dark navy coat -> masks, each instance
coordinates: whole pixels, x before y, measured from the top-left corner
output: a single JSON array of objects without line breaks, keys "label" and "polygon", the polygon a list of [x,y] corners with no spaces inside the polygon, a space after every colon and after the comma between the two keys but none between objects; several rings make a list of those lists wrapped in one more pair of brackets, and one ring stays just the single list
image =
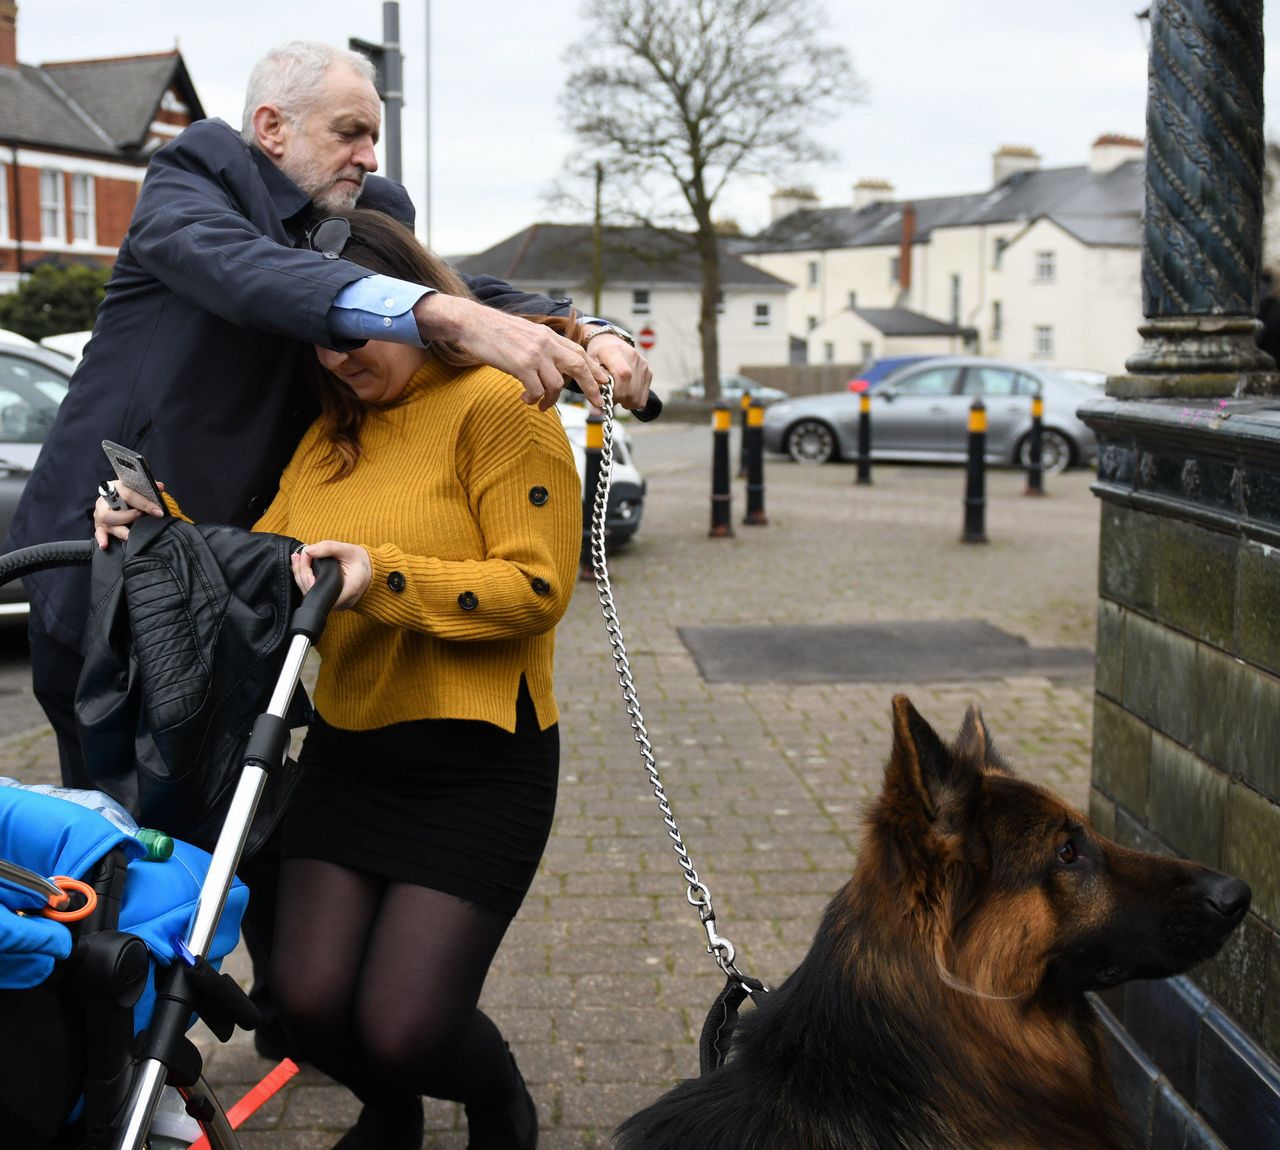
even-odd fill
[{"label": "dark navy coat", "polygon": [[[197,121],[152,158],[88,345],[14,517],[5,549],[88,535],[96,485],[111,472],[100,445],[107,438],[143,452],[155,474],[180,496],[184,511],[197,521],[250,526],[266,507],[313,409],[300,383],[299,363],[315,343],[336,346],[325,323],[333,299],[344,286],[370,273],[360,266],[293,247],[310,212],[309,198],[268,159],[220,120]],[[66,646],[78,648],[87,612],[87,572],[71,567],[26,579],[32,606],[47,633]],[[544,314],[564,311],[568,303],[520,293],[501,281],[484,276],[470,282],[477,298],[505,310]],[[359,206],[381,210],[411,225],[414,207],[400,184],[369,176]]]}]

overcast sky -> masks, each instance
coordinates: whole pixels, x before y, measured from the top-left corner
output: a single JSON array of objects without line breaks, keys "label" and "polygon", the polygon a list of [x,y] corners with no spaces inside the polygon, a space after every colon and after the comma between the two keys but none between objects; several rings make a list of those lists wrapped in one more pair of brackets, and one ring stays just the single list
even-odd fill
[{"label": "overcast sky", "polygon": [[[900,195],[921,196],[982,190],[990,184],[991,153],[1002,144],[1031,145],[1047,167],[1084,163],[1090,143],[1102,132],[1144,135],[1146,72],[1145,28],[1134,16],[1147,0],[953,0],[835,0],[826,4],[832,39],[846,47],[868,89],[868,99],[821,129],[822,138],[840,157],[822,171],[797,171],[786,182],[812,184],[825,203],[847,203],[855,180],[871,177],[889,180]],[[427,186],[426,10],[431,12],[431,243],[450,256],[483,249],[539,219],[550,218],[544,196],[575,145],[558,112],[568,45],[579,41],[589,22],[575,0],[554,6],[519,0],[403,0],[399,8],[406,94],[403,124],[403,178],[422,215]],[[18,53],[24,64],[180,49],[208,114],[239,122],[244,84],[254,61],[273,43],[300,36],[344,44],[349,36],[382,42],[382,0],[222,0],[198,4],[163,0],[19,0]],[[768,185],[749,182],[726,193],[717,212],[753,231],[767,222]],[[1280,1],[1266,4],[1267,39],[1280,37]],[[1279,63],[1266,82],[1267,102],[1280,108]]]}]

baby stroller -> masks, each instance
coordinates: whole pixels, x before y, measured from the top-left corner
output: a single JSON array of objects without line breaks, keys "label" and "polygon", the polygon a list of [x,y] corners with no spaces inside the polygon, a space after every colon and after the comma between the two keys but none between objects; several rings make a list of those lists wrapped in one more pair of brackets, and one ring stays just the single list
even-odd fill
[{"label": "baby stroller", "polygon": [[[333,561],[317,564],[317,585],[299,601],[288,577],[288,555],[297,541],[170,519],[139,522],[111,562],[89,540],[41,545],[0,556],[0,584],[47,569],[93,562],[96,604],[102,586],[118,579],[129,614],[158,611],[160,618],[130,619],[136,643],[113,616],[103,626],[123,655],[110,703],[82,733],[92,774],[93,738],[125,753],[102,787],[149,827],[158,825],[151,812],[175,812],[189,819],[157,826],[175,839],[172,859],[147,862],[144,845],[91,810],[18,788],[0,787],[0,1061],[0,1125],[6,1150],[143,1150],[166,1082],[178,1088],[214,1150],[234,1150],[238,1144],[225,1113],[203,1080],[200,1055],[185,1033],[198,1016],[222,1042],[257,1023],[257,1010],[234,980],[217,970],[218,961],[234,947],[248,893],[234,874],[248,843],[269,831],[256,816],[270,776],[287,762],[291,709],[305,657],[320,634],[341,586],[341,571]],[[233,669],[234,690],[200,678],[183,705],[187,719],[220,719],[191,745],[199,772],[172,766],[157,779],[155,745],[145,727],[162,715],[159,741],[176,730],[173,693],[129,716],[120,699],[147,694],[145,640],[165,631],[165,603],[173,604],[173,570],[194,553],[205,560],[182,587],[199,601],[179,610],[183,633],[159,652],[167,675],[188,643],[207,625],[203,654],[224,650],[238,609],[252,630],[259,623],[281,640],[265,659],[274,676],[268,703],[243,718],[244,739],[227,739],[227,702],[241,700],[242,668]],[[255,566],[255,548],[277,567],[265,580],[287,599],[284,619],[273,619],[273,607],[239,603],[234,594],[214,604],[209,589],[224,578],[219,552],[233,571]],[[238,750],[238,759],[218,765],[206,762],[209,742]],[[208,853],[183,838],[210,839]],[[248,640],[263,655],[261,632]],[[129,741],[111,740],[130,724]]]}]

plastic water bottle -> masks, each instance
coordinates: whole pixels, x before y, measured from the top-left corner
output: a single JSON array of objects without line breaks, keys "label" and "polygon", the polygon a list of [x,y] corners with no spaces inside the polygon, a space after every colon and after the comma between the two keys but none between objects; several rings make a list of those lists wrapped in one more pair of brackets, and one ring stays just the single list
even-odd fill
[{"label": "plastic water bottle", "polygon": [[61,799],[95,811],[112,823],[118,830],[135,838],[143,845],[146,851],[145,861],[163,861],[172,855],[174,847],[172,838],[162,832],[148,828],[141,828],[123,806],[101,791],[68,788],[44,784],[24,784],[10,777],[0,777],[0,786],[9,786]]}]

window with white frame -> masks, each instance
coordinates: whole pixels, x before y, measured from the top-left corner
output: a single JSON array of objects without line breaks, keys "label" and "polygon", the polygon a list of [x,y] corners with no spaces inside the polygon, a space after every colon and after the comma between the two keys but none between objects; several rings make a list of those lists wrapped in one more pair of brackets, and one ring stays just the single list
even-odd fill
[{"label": "window with white frame", "polygon": [[835,362],[835,344],[831,341],[824,341],[823,348],[824,362],[830,364]]},{"label": "window with white frame", "polygon": [[632,314],[648,314],[650,311],[650,293],[648,289],[635,289],[632,293]]},{"label": "window with white frame", "polygon": [[992,267],[996,270],[1001,269],[1003,262],[1004,254],[1009,242],[1006,238],[996,238],[994,242],[993,257]]},{"label": "window with white frame", "polygon": [[1051,358],[1054,354],[1054,329],[1052,325],[1037,325],[1034,327],[1033,354],[1038,358]]},{"label": "window with white frame", "polygon": [[958,324],[960,320],[961,304],[961,277],[957,272],[950,275],[949,287],[950,315],[952,324]]},{"label": "window with white frame", "polygon": [[65,201],[63,172],[56,169],[42,169],[40,176],[40,197],[41,231],[42,239],[47,242],[65,243],[66,237]]},{"label": "window with white frame", "polygon": [[890,256],[889,265],[889,279],[890,283],[899,283],[901,267],[901,259],[899,255]]},{"label": "window with white frame", "polygon": [[809,260],[807,263],[807,285],[810,287],[818,287],[820,280],[820,266],[818,260]]},{"label": "window with white frame", "polygon": [[1056,277],[1056,263],[1055,252],[1051,250],[1042,250],[1036,252],[1035,265],[1035,282],[1053,282]]},{"label": "window with white frame", "polygon": [[997,341],[1002,338],[1003,330],[1003,311],[1002,302],[997,300],[992,302],[991,319],[991,339]]},{"label": "window with white frame", "polygon": [[10,169],[8,165],[0,164],[0,240],[10,239],[9,206],[9,175]]},{"label": "window with white frame", "polygon": [[96,213],[94,176],[77,173],[72,175],[71,183],[72,201],[72,240],[77,243],[92,244],[96,243]]},{"label": "window with white frame", "polygon": [[860,344],[860,363],[865,366],[871,363],[874,357],[874,348],[872,342],[863,340]]},{"label": "window with white frame", "polygon": [[761,327],[766,327],[771,325],[771,306],[769,302],[756,302],[754,309],[754,326]]},{"label": "window with white frame", "polygon": [[817,316],[813,315],[806,316],[807,331],[813,331],[818,326],[819,320]]}]

